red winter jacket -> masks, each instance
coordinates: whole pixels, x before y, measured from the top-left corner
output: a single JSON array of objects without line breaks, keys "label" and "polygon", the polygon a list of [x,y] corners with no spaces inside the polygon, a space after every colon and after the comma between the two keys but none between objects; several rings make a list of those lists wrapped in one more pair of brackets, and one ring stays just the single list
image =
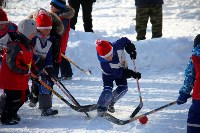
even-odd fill
[{"label": "red winter jacket", "polygon": [[[30,74],[28,74],[32,61],[33,55],[33,50],[30,48],[27,49],[22,43],[18,42],[15,42],[8,45],[7,51],[5,50],[0,71],[0,87],[1,89],[10,90],[24,90],[28,89],[28,83],[30,76]],[[28,45],[27,47],[29,47]]]},{"label": "red winter jacket", "polygon": [[[58,63],[59,61],[60,63],[62,58],[61,53],[64,54],[65,54],[65,53],[67,46],[69,36],[70,28],[70,19],[65,20],[67,19],[60,17],[61,21],[64,23],[67,21],[68,21],[66,28],[65,26],[63,27],[65,27],[63,34],[61,38],[60,47],[60,54],[58,59]],[[65,24],[66,25],[65,23],[64,26]]]},{"label": "red winter jacket", "polygon": [[198,56],[192,56],[192,58],[196,74],[196,78],[194,84],[192,98],[196,100],[200,100],[200,57]]},{"label": "red winter jacket", "polygon": [[[68,23],[67,27],[64,32],[61,39],[61,50],[60,48],[61,51],[59,52],[64,53],[65,53],[68,41],[70,29],[70,19],[68,19]],[[61,19],[62,21],[62,18]]]}]

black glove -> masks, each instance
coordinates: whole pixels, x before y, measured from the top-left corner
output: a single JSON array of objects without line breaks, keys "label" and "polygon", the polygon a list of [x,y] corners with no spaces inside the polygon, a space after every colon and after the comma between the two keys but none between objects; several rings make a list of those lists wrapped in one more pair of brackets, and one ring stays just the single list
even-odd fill
[{"label": "black glove", "polygon": [[137,72],[135,72],[132,70],[128,69],[124,69],[123,76],[125,76],[127,78],[131,78],[131,77],[136,79],[136,78],[140,79],[141,77],[141,73]]},{"label": "black glove", "polygon": [[53,67],[46,67],[44,68],[50,77],[55,77],[54,74],[55,72]]},{"label": "black glove", "polygon": [[125,45],[125,49],[128,54],[129,54],[131,59],[134,60],[136,59],[137,52],[136,51],[135,45],[133,43],[129,43]]}]

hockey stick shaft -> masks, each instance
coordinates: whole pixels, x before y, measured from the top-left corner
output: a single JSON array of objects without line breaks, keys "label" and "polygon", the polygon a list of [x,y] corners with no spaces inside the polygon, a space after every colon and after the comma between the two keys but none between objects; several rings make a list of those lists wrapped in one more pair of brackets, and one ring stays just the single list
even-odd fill
[{"label": "hockey stick shaft", "polygon": [[77,65],[71,60],[68,58],[63,54],[61,54],[63,58],[67,60],[76,67],[83,72],[89,75],[91,75],[92,74],[90,70],[87,71],[81,68]]},{"label": "hockey stick shaft", "polygon": [[[138,91],[139,96],[140,100],[140,102],[136,109],[134,110],[130,117],[131,118],[132,118],[140,111],[143,106],[143,103],[141,94],[139,82],[138,78],[136,78],[136,80]],[[133,59],[134,71],[134,72],[138,72],[136,70],[136,65],[134,60]]]},{"label": "hockey stick shaft", "polygon": [[[66,88],[57,78],[50,75],[48,73],[44,68],[43,71],[43,72],[48,75],[49,75],[51,79],[58,87],[59,88],[60,88],[65,95],[73,102],[76,106],[81,107],[81,106],[78,102],[71,94]],[[87,112],[83,112],[88,116],[86,117],[90,118],[89,114]]]},{"label": "hockey stick shaft", "polygon": [[40,80],[38,76],[37,76],[33,73],[31,73],[31,75],[34,79],[38,79],[38,80],[43,86],[49,90],[64,102],[74,110],[78,112],[86,112],[94,110],[97,108],[96,104],[91,105],[87,105],[79,107],[73,105],[65,99],[52,88],[42,80]]},{"label": "hockey stick shaft", "polygon": [[172,101],[174,102],[171,102],[163,106],[157,108],[148,112],[141,115],[135,117],[130,120],[130,122],[134,121],[146,116],[154,113],[168,107],[173,105],[177,103],[177,101]]}]

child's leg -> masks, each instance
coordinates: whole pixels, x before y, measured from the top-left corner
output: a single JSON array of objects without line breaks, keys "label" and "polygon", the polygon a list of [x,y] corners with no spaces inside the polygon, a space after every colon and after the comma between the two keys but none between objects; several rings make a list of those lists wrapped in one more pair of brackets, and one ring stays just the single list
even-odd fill
[{"label": "child's leg", "polygon": [[[44,87],[43,85],[39,84],[39,94],[38,98],[39,104],[39,110],[40,108],[42,112],[41,115],[44,116],[54,115],[58,114],[58,111],[56,110],[51,109],[52,105],[52,98],[51,94],[52,95],[51,91]],[[52,82],[51,82],[47,80],[42,80],[45,81],[49,86],[53,87]]]},{"label": "child's leg", "polygon": [[113,92],[112,99],[112,103],[116,103],[119,99],[123,97],[126,93],[128,91],[127,80],[126,78],[122,78],[120,79],[116,79],[115,81],[117,86],[118,86]]},{"label": "child's leg", "polygon": [[108,107],[109,106],[112,99],[112,95],[113,83],[113,79],[111,79],[107,76],[105,75],[104,74],[103,79],[104,88],[98,100],[97,107],[98,105],[98,112],[105,111],[107,111]]},{"label": "child's leg", "polygon": [[34,80],[32,80],[31,93],[29,97],[30,101],[29,106],[31,107],[35,107],[38,101],[38,97],[39,93],[38,83]]},{"label": "child's leg", "polygon": [[116,79],[115,81],[117,86],[118,86],[112,93],[112,99],[109,106],[108,111],[112,113],[116,112],[115,111],[114,104],[125,95],[128,90],[127,81],[127,79],[126,78],[122,78],[120,79]]},{"label": "child's leg", "polygon": [[66,78],[70,77],[71,78],[73,74],[72,71],[71,65],[69,61],[68,61],[62,57],[61,68],[61,77],[65,77]]},{"label": "child's leg", "polygon": [[[17,112],[19,109],[24,103],[24,101],[22,101],[22,91],[16,90],[5,90],[6,97],[5,100],[5,104],[3,110],[2,109],[1,120],[2,124],[10,125],[17,124],[19,120],[19,119],[15,117],[18,117]],[[26,92],[24,91],[23,91],[24,93]],[[25,94],[24,95],[25,97]]]},{"label": "child's leg", "polygon": [[187,133],[199,133],[200,131],[200,101],[198,100],[194,100],[193,99],[192,104],[190,108],[188,113],[187,126]]}]

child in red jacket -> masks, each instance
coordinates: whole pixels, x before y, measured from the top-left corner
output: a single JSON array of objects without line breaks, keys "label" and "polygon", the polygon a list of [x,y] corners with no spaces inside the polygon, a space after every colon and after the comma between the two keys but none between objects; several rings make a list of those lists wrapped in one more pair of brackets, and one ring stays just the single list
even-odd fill
[{"label": "child in red jacket", "polygon": [[[15,39],[17,35],[17,25],[16,25],[8,20],[8,18],[6,12],[4,10],[0,9],[0,17],[1,15],[0,20],[0,65],[2,62],[2,60],[4,49],[5,48],[7,47],[7,44],[15,40]],[[3,106],[4,106],[5,100],[5,94],[3,93],[0,97],[0,114],[1,114]]]},{"label": "child in red jacket", "polygon": [[19,30],[19,33],[17,39],[13,42],[8,44],[7,49],[5,50],[0,71],[0,88],[4,89],[4,91],[6,95],[5,104],[2,111],[1,118],[1,123],[7,125],[12,125],[16,124],[20,121],[20,117],[17,113],[19,109],[24,103],[29,92],[28,87],[28,83],[30,76],[30,69],[32,61],[33,55],[33,51],[31,47],[31,41],[35,35],[36,31],[36,24],[34,20],[29,19],[25,19],[20,22],[18,26]]},{"label": "child in red jacket", "polygon": [[[66,50],[69,36],[70,28],[70,20],[73,16],[75,11],[74,10],[74,9],[66,5],[66,2],[61,0],[52,0],[50,4],[51,4],[51,11],[54,13],[59,17],[62,22],[64,26],[64,31],[61,37],[60,48],[60,52],[65,55]],[[70,61],[68,61],[62,57],[61,56],[61,61],[59,65],[56,65],[56,75],[60,74],[59,73],[59,66],[61,70],[61,75],[60,79],[63,80],[67,79],[71,79],[73,74],[72,71],[71,66],[69,62]]]}]

